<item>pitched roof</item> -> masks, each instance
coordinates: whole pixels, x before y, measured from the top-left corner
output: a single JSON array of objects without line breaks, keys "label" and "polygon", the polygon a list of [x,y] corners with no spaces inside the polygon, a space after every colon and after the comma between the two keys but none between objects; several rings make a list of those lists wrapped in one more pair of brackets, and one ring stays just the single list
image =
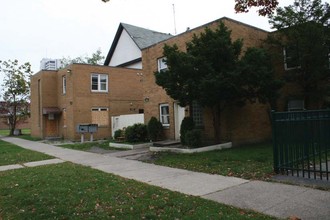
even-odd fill
[{"label": "pitched roof", "polygon": [[131,25],[130,24],[120,23],[116,34],[113,42],[110,49],[105,61],[104,65],[109,65],[110,61],[111,58],[114,52],[118,42],[123,30],[125,29],[128,34],[138,47],[141,50],[155,44],[173,37],[173,35],[163,33],[154,31],[147,29]]},{"label": "pitched roof", "polygon": [[165,40],[166,40],[172,37],[172,35],[158,32],[143,28],[123,23],[120,24],[123,26],[123,27],[131,37],[133,40],[141,50],[152,45],[162,41]]}]

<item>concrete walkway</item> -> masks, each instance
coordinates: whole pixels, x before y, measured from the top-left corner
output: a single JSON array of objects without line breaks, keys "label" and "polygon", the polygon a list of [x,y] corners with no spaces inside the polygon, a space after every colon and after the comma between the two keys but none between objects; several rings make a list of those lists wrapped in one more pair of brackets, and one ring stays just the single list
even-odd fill
[{"label": "concrete walkway", "polygon": [[113,155],[103,155],[92,153],[67,149],[46,144],[8,137],[2,140],[15,144],[24,148],[44,153],[58,158],[64,161],[68,161],[79,164],[127,178],[132,179],[156,186],[190,195],[198,196],[207,199],[241,208],[250,209],[281,218],[287,218],[291,216],[295,216],[301,219],[330,219],[330,192],[303,187],[283,184],[258,181],[250,181],[238,178],[207,174],[149,164],[137,161],[120,158]]}]

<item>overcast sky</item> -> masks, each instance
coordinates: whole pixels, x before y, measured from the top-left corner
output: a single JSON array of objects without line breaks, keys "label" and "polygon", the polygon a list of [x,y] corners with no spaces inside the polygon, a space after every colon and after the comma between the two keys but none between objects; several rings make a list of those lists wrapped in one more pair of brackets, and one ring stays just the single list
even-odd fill
[{"label": "overcast sky", "polygon": [[[20,63],[30,62],[34,73],[38,72],[40,67],[40,59],[45,58],[61,58],[70,56],[72,58],[83,55],[90,55],[99,48],[104,56],[106,56],[120,22],[122,22],[157,31],[174,34],[175,28],[178,34],[184,31],[189,27],[193,28],[225,16],[266,30],[270,30],[267,18],[258,16],[255,8],[246,14],[234,14],[234,0],[115,0],[111,0],[107,4],[99,0],[1,0],[0,27],[0,60],[18,59]],[[294,0],[280,0],[282,6],[291,4]],[[174,22],[173,3],[175,11],[176,29]]]}]

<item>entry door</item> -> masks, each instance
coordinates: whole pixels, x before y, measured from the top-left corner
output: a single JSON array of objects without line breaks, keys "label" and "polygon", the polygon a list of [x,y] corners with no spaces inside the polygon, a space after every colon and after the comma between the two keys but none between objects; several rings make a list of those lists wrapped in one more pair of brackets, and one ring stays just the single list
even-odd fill
[{"label": "entry door", "polygon": [[183,118],[184,120],[185,114],[185,108],[180,106],[178,103],[174,103],[174,114],[175,130],[175,138],[176,140],[180,140],[180,129]]},{"label": "entry door", "polygon": [[56,116],[54,116],[54,118],[47,117],[49,116],[48,115],[44,117],[45,119],[45,137],[57,137],[59,136],[58,131],[58,120]]}]

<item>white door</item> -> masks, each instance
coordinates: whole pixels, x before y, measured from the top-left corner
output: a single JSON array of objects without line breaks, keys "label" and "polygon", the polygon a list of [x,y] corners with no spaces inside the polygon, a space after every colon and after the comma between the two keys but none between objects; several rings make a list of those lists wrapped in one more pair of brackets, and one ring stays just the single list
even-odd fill
[{"label": "white door", "polygon": [[175,130],[175,138],[176,140],[180,140],[180,129],[183,118],[184,120],[185,114],[185,108],[180,106],[180,105],[177,104],[179,103],[174,103],[174,114]]}]

